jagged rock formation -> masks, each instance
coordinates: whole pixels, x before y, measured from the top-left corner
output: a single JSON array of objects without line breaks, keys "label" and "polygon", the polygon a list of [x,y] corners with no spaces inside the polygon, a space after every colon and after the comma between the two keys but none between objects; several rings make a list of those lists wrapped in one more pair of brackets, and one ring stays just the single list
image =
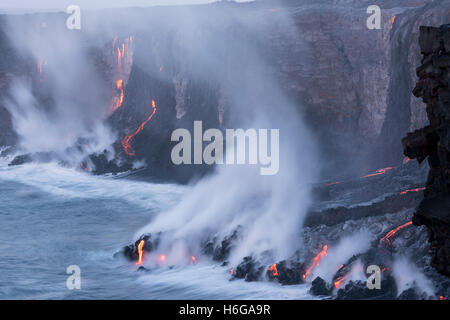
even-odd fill
[{"label": "jagged rock formation", "polygon": [[418,207],[413,219],[414,225],[426,225],[430,232],[430,247],[433,257],[431,263],[440,273],[450,276],[450,72],[450,24],[439,27],[421,27],[419,40],[421,52],[423,56],[422,63],[417,69],[417,75],[419,79],[413,92],[415,96],[420,97],[427,106],[426,109],[430,125],[408,134],[402,141],[404,148],[405,155],[420,162],[428,158],[430,169],[423,200]]}]

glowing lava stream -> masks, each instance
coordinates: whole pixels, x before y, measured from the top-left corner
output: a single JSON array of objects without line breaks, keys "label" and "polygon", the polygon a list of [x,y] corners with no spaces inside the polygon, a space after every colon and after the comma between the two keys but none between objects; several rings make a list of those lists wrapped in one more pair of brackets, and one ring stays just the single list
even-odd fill
[{"label": "glowing lava stream", "polygon": [[275,276],[275,277],[279,275],[278,273],[276,264],[273,264],[267,269],[272,272],[273,276]]},{"label": "glowing lava stream", "polygon": [[302,276],[303,279],[307,279],[306,278],[315,267],[319,265],[320,261],[326,256],[327,256],[327,252],[328,246],[326,245],[325,244],[321,252],[318,253],[314,259],[312,264],[306,271]]},{"label": "glowing lava stream", "polygon": [[390,29],[394,28],[393,27],[394,22],[396,18],[396,16],[394,16],[391,21]]},{"label": "glowing lava stream", "polygon": [[156,105],[155,100],[152,100],[152,106],[153,110],[151,114],[138,128],[133,134],[126,135],[121,142],[123,147],[126,154],[130,156],[135,156],[136,154],[132,147],[131,148],[130,142],[133,138],[135,136],[144,129],[145,125],[149,122],[155,113],[156,111]]},{"label": "glowing lava stream", "polygon": [[[120,91],[119,97],[115,103],[113,103],[113,108],[112,112],[116,111],[116,110],[122,106],[124,98],[123,77],[123,63],[125,56],[128,56],[128,51],[129,45],[133,44],[133,37],[131,36],[126,40],[129,40],[125,43],[121,43],[123,44],[117,48],[117,61],[118,75],[119,79],[116,82],[116,88]],[[113,41],[113,55],[116,51],[116,43],[118,39],[116,36]]]},{"label": "glowing lava stream", "polygon": [[394,168],[392,167],[387,167],[385,168],[379,169],[374,173],[364,176],[363,176],[360,178],[365,178],[384,174],[389,170],[391,170]]},{"label": "glowing lava stream", "polygon": [[143,261],[143,247],[145,243],[145,241],[143,240],[141,240],[138,246],[138,260],[136,264],[139,265],[141,265]]},{"label": "glowing lava stream", "polygon": [[412,221],[410,221],[406,223],[397,227],[396,228],[389,231],[384,237],[380,239],[380,244],[386,242],[389,246],[391,243],[389,239],[394,235],[401,229],[412,224]]},{"label": "glowing lava stream", "polygon": [[347,278],[348,274],[346,275],[341,277],[337,279],[334,283],[335,288],[339,288],[343,281]]},{"label": "glowing lava stream", "polygon": [[410,192],[417,192],[422,191],[426,189],[425,187],[421,187],[423,188],[410,189],[403,191],[399,194],[403,195],[406,194]]}]

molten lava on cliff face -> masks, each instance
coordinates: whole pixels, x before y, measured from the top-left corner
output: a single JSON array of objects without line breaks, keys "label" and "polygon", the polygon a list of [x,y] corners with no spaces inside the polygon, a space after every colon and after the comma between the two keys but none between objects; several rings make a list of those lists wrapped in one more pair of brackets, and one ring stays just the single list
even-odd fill
[{"label": "molten lava on cliff face", "polygon": [[133,138],[140,132],[144,129],[145,125],[149,122],[155,113],[156,111],[156,104],[155,100],[152,100],[151,105],[153,110],[149,117],[143,122],[141,123],[134,133],[125,136],[122,141],[122,145],[125,152],[128,156],[136,156],[136,154],[132,147],[130,143]]},{"label": "molten lava on cliff face", "polygon": [[327,256],[328,245],[324,245],[322,250],[315,256],[311,265],[302,276],[303,279],[306,279],[313,269],[320,264],[320,262],[323,258]]},{"label": "molten lava on cliff face", "polygon": [[113,113],[122,106],[124,99],[124,85],[128,78],[131,68],[133,61],[134,39],[131,35],[122,43],[116,47],[118,40],[117,36],[114,38],[112,48],[113,48],[112,53],[117,56],[116,71],[115,91],[112,108],[111,112]]}]

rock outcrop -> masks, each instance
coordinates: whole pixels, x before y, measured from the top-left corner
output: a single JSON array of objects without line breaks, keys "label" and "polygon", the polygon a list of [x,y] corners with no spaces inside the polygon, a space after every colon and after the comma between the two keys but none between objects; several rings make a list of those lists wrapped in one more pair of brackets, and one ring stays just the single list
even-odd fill
[{"label": "rock outcrop", "polygon": [[414,225],[426,225],[431,235],[429,239],[433,258],[431,264],[439,272],[450,277],[450,24],[439,27],[421,27],[419,40],[421,53],[423,54],[422,64],[417,69],[417,75],[419,79],[413,92],[415,96],[421,97],[426,106],[429,125],[423,128],[408,134],[402,141],[404,148],[405,155],[420,162],[427,158],[430,168],[423,200],[418,206],[413,219]]}]

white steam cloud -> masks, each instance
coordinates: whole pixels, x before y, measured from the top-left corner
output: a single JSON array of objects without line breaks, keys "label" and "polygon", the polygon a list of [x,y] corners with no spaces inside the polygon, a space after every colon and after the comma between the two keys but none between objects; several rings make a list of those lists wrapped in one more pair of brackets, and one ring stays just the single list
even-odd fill
[{"label": "white steam cloud", "polygon": [[399,294],[406,290],[410,288],[414,288],[418,289],[420,295],[424,292],[429,296],[433,296],[435,291],[432,282],[423,274],[421,270],[417,267],[407,257],[401,256],[396,258],[394,262],[393,269],[393,273],[397,286],[398,292]]},{"label": "white steam cloud", "polygon": [[[232,17],[232,27],[224,25],[223,29],[230,28],[229,39],[220,39],[218,35],[210,36],[193,12],[186,12],[183,28],[177,31],[177,47],[182,53],[183,65],[194,66],[196,76],[219,85],[227,103],[226,112],[238,121],[238,127],[229,129],[280,129],[280,163],[278,175],[261,177],[258,166],[220,165],[215,174],[200,181],[186,194],[179,205],[167,212],[162,212],[147,226],[137,232],[136,237],[144,233],[163,233],[160,245],[160,251],[168,256],[181,256],[180,261],[193,253],[199,254],[203,242],[208,239],[216,238],[218,243],[239,228],[240,235],[231,254],[230,261],[234,265],[247,255],[269,256],[271,260],[287,258],[302,246],[300,234],[303,222],[311,202],[311,185],[317,178],[320,167],[314,140],[301,119],[301,107],[292,102],[285,94],[273,73],[268,72],[267,56],[271,54],[270,47],[258,47],[251,39],[257,39],[258,35],[270,33],[272,27],[259,17],[254,21],[245,15]],[[279,13],[286,35],[295,37],[295,29],[289,17]],[[238,30],[237,25],[248,33],[248,37],[236,35],[232,29]]]},{"label": "white steam cloud", "polygon": [[[310,278],[313,279],[317,276],[319,276],[329,283],[331,282],[333,276],[341,265],[345,263],[354,255],[367,251],[370,247],[370,233],[366,230],[360,230],[360,231],[350,236],[344,238],[335,245],[329,247],[327,256],[320,263],[320,265],[313,270],[313,276]],[[354,274],[353,269],[349,274]],[[357,270],[362,269],[362,267],[358,267]]]},{"label": "white steam cloud", "polygon": [[[30,16],[25,19],[19,19],[15,17],[8,17],[7,32],[10,41],[19,55],[25,58],[33,75],[33,79],[19,79],[13,82],[4,104],[12,116],[13,126],[20,139],[20,147],[22,152],[53,152],[63,159],[75,162],[83,159],[83,154],[73,149],[69,152],[68,148],[73,148],[81,138],[89,142],[85,151],[102,151],[109,148],[115,137],[103,123],[110,107],[110,92],[98,72],[92,57],[94,55],[87,44],[80,40],[79,35],[75,33],[71,33],[64,26],[65,16],[54,16],[48,23],[38,16]],[[58,27],[51,24],[56,23]]]}]

